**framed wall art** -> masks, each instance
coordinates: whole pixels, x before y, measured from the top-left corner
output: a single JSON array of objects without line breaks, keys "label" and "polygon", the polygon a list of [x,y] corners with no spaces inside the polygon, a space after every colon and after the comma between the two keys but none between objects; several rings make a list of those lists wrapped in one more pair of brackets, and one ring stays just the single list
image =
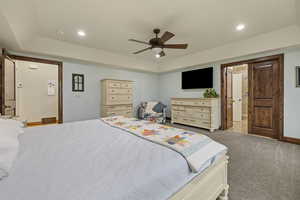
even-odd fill
[{"label": "framed wall art", "polygon": [[84,75],[82,74],[72,74],[72,91],[75,92],[84,92]]}]

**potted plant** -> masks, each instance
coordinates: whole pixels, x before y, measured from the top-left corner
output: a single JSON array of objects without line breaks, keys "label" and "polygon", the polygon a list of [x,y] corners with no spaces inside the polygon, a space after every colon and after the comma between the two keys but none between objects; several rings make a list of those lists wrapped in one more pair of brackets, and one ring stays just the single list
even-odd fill
[{"label": "potted plant", "polygon": [[213,88],[209,88],[205,90],[204,95],[203,93],[204,98],[215,98],[219,97],[219,96],[215,89]]}]

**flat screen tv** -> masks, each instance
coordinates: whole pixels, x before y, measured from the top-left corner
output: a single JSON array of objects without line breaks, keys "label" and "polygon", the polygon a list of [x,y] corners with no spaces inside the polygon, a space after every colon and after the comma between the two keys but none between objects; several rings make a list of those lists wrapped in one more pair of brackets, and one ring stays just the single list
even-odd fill
[{"label": "flat screen tv", "polygon": [[189,71],[182,72],[182,89],[198,89],[213,88],[213,67],[209,67],[211,68],[207,68]]}]

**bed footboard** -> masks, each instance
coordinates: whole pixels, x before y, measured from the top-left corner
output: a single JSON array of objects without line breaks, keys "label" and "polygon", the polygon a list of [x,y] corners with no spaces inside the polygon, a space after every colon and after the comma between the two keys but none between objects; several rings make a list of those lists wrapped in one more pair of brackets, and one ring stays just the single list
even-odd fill
[{"label": "bed footboard", "polygon": [[196,177],[182,189],[170,198],[170,200],[217,200],[215,199],[222,200],[228,200],[228,196],[229,186],[227,180],[228,156],[224,156],[211,166],[198,176]]}]

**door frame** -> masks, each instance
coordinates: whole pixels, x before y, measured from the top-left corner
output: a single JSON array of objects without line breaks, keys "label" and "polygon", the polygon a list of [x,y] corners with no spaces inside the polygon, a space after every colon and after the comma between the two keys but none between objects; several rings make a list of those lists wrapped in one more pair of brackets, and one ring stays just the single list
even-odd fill
[{"label": "door frame", "polygon": [[[275,60],[279,61],[278,62],[279,68],[279,89],[278,100],[279,104],[275,106],[278,106],[278,112],[275,117],[277,120],[279,124],[279,129],[277,134],[277,138],[280,140],[285,140],[283,129],[284,123],[283,125],[284,115],[284,54],[277,54],[279,55],[275,55],[246,60],[235,62],[223,64],[221,64],[221,129],[226,131],[227,127],[227,91],[227,77],[226,68],[229,67],[235,66],[237,65],[248,64],[248,68],[251,67],[252,62],[253,63],[266,61]],[[250,101],[252,101],[248,96],[248,115],[250,116],[251,115],[251,111],[250,106],[252,102]],[[248,81],[248,87],[251,87],[252,83],[252,81],[249,76]],[[252,118],[248,117],[248,121]],[[250,128],[248,126],[248,132]],[[249,70],[248,70],[248,76],[249,74]]]},{"label": "door frame", "polygon": [[2,59],[3,56],[4,58],[6,54],[6,50],[4,49],[3,48],[1,54],[0,71],[0,110],[2,114],[4,111],[3,107],[4,103],[5,99],[4,101],[5,89],[4,84],[5,80],[4,75],[5,74],[4,67],[4,59]]},{"label": "door frame", "polygon": [[[14,67],[16,67],[16,63],[9,57],[6,49],[4,48],[3,47],[2,52],[0,66],[0,110],[2,114],[5,113],[5,107],[2,105],[5,105],[5,97],[4,99],[5,93],[5,66],[5,59],[7,59],[8,59],[14,63]],[[14,80],[16,77],[16,73],[14,70]],[[14,98],[16,98],[16,89],[14,93]],[[16,87],[16,83],[14,83],[14,88]],[[16,109],[15,108],[14,114],[16,113]],[[2,59],[3,57],[4,59]]]},{"label": "door frame", "polygon": [[63,62],[59,61],[52,60],[46,59],[37,58],[25,56],[16,55],[7,53],[7,54],[11,59],[16,60],[32,62],[47,64],[57,65],[58,67],[58,123],[63,123]]}]

